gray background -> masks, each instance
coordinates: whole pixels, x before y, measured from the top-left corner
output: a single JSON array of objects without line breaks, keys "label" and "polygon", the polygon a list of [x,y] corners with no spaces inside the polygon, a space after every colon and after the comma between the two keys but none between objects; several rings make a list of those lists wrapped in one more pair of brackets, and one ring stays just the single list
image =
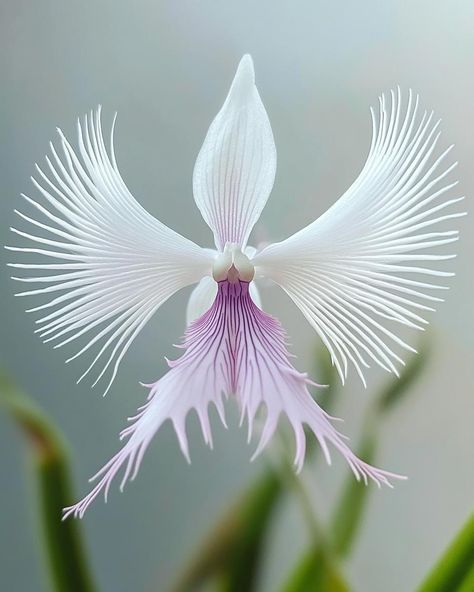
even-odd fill
[{"label": "gray background", "polygon": [[[462,189],[469,197],[473,188],[473,3],[468,1],[305,2],[180,0],[174,2],[97,0],[90,2],[3,0],[0,6],[0,242],[6,243],[20,192],[34,193],[28,180],[35,161],[41,161],[57,125],[73,136],[75,117],[102,102],[106,117],[119,110],[116,146],[123,177],[142,204],[165,223],[203,245],[211,245],[211,237],[192,202],[191,179],[193,163],[208,126],[224,98],[240,56],[247,51],[254,57],[260,91],[273,126],[279,158],[276,185],[259,227],[260,235],[279,240],[322,213],[355,178],[364,161],[370,140],[369,104],[375,104],[378,93],[399,83],[403,88],[413,87],[443,119],[444,143],[455,143]],[[473,215],[460,223],[463,233],[449,299],[436,314],[432,333],[435,343],[431,368],[407,404],[397,410],[386,427],[380,460],[384,467],[409,474],[410,480],[391,491],[376,492],[353,559],[346,567],[357,591],[411,591],[471,510],[474,489],[472,412],[473,316]],[[145,459],[139,478],[120,495],[115,488],[106,507],[99,500],[82,523],[102,591],[162,590],[217,515],[266,460],[249,465],[245,434],[232,424],[228,433],[215,422],[216,446],[212,454],[203,446],[194,421],[190,428],[193,463],[190,469],[183,460],[169,426],[161,430]],[[105,400],[86,384],[74,385],[82,365],[63,365],[63,357],[33,337],[33,319],[23,313],[26,303],[12,296],[14,288],[4,269],[6,253],[1,252],[1,362],[62,427],[71,445],[78,494],[86,492],[87,478],[117,449],[117,434],[125,419],[142,401],[145,395],[137,380],[154,381],[164,370],[163,355],[173,355],[171,344],[180,337],[188,291],[184,291],[163,307],[130,350],[113,390]],[[32,502],[21,439],[8,419],[0,415],[0,570],[3,589],[13,592],[42,590]],[[264,590],[272,591],[307,541],[298,508],[289,501],[273,530],[262,582]],[[300,314],[275,288],[263,291],[264,306],[281,317],[293,340],[301,369],[309,367],[317,339]],[[345,432],[356,436],[364,409],[384,374],[372,369],[369,378],[371,388],[364,392],[353,373],[336,412],[346,419]],[[333,469],[306,467],[304,477],[320,513],[326,515],[346,468],[338,458]]]}]

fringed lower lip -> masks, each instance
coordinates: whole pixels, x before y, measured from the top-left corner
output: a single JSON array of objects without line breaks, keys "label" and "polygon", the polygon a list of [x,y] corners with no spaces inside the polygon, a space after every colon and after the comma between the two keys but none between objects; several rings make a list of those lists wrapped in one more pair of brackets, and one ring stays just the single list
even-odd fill
[{"label": "fringed lower lip", "polygon": [[171,420],[184,456],[190,461],[189,446],[186,430],[186,417],[193,408],[198,416],[205,442],[212,448],[213,441],[208,412],[213,403],[225,425],[224,395],[235,393],[240,405],[242,422],[247,421],[250,436],[254,430],[254,421],[258,412],[264,407],[265,415],[259,441],[252,459],[261,453],[272,437],[282,415],[287,417],[295,437],[295,469],[300,471],[305,459],[306,441],[304,425],[308,425],[323,449],[327,462],[331,462],[328,443],[334,446],[345,458],[357,479],[372,480],[378,485],[383,484],[390,485],[389,479],[402,477],[375,468],[360,460],[349,448],[344,437],[332,425],[330,416],[316,404],[307,387],[314,384],[305,374],[296,370],[289,361],[290,355],[286,346],[286,334],[278,320],[259,309],[251,299],[248,282],[220,281],[214,303],[208,311],[190,325],[185,334],[183,356],[169,363],[171,370],[150,387],[148,400],[135,417],[129,418],[133,423],[122,432],[121,438],[129,438],[124,446],[94,477],[98,482],[89,494],[77,504],[65,509],[64,517],[71,515],[82,517],[87,508],[102,490],[106,499],[111,483],[123,468],[121,488],[137,474],[143,456],[153,436],[167,419]]}]

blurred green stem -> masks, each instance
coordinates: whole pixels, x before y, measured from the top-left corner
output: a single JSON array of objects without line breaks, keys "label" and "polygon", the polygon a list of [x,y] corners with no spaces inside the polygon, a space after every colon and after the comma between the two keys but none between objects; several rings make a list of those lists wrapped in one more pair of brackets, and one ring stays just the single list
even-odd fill
[{"label": "blurred green stem", "polygon": [[[333,548],[336,554],[341,557],[347,557],[351,550],[364,514],[371,488],[361,480],[357,481],[351,473],[346,479],[341,495],[332,514],[331,526],[330,530]],[[376,435],[371,422],[366,422],[366,426],[357,451],[358,456],[371,465],[374,460],[376,448]]]},{"label": "blurred green stem", "polygon": [[474,513],[468,520],[423,583],[417,590],[417,592],[472,592],[474,589]]},{"label": "blurred green stem", "polygon": [[309,531],[311,541],[321,541],[323,537],[323,528],[318,519],[306,487],[299,474],[297,474],[288,457],[286,440],[280,430],[276,436],[278,436],[279,454],[278,471],[282,481],[288,490],[293,491],[298,499],[305,522]]},{"label": "blurred green stem", "polygon": [[227,565],[220,589],[223,592],[251,592],[257,589],[258,579],[260,572],[262,552],[267,528],[278,500],[281,487],[280,479],[273,473],[268,473],[267,478],[259,483],[245,499],[241,511],[239,532],[234,542],[232,551],[227,559]]},{"label": "blurred green stem", "polygon": [[298,563],[297,569],[293,571],[290,578],[282,588],[280,592],[349,592],[350,588],[343,578],[339,570],[334,556],[322,545],[317,545],[304,555],[303,560]]},{"label": "blurred green stem", "polygon": [[39,519],[44,548],[48,565],[52,589],[57,592],[91,592],[95,590],[86,560],[78,522],[74,520],[61,521],[62,508],[71,504],[73,499],[69,474],[67,453],[62,438],[57,429],[42,411],[4,375],[0,375],[0,402],[7,412],[16,422],[26,437],[31,453],[32,464],[37,485]]},{"label": "blurred green stem", "polygon": [[264,541],[268,526],[279,498],[282,487],[281,477],[273,470],[269,468],[260,478],[225,514],[204,542],[186,570],[172,589],[175,592],[194,592],[214,576],[218,576],[218,590],[225,592],[252,592],[257,586]]}]

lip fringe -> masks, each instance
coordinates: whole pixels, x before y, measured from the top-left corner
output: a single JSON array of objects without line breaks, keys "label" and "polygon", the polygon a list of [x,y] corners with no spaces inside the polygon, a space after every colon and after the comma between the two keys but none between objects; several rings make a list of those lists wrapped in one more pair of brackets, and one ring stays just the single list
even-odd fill
[{"label": "lip fringe", "polygon": [[241,409],[241,424],[246,420],[248,425],[249,441],[252,435],[254,419],[261,408],[265,408],[266,414],[258,445],[253,455],[252,460],[265,448],[274,433],[281,414],[286,415],[295,436],[295,470],[300,471],[304,462],[306,443],[304,424],[308,425],[320,444],[329,465],[331,461],[327,442],[331,443],[345,458],[358,480],[362,478],[366,484],[370,478],[379,486],[383,484],[390,486],[389,478],[399,479],[404,477],[372,467],[358,458],[349,448],[344,437],[332,425],[333,418],[317,405],[308,389],[309,385],[319,386],[294,368],[289,360],[291,356],[286,347],[286,334],[278,320],[256,306],[249,293],[249,283],[241,281],[233,283],[222,281],[218,285],[215,301],[207,312],[191,324],[185,334],[183,346],[184,354],[175,361],[168,361],[171,370],[155,383],[147,385],[150,389],[147,401],[130,420],[132,424],[122,431],[121,438],[128,438],[126,444],[91,480],[99,479],[92,491],[79,503],[64,509],[63,519],[69,516],[82,517],[88,507],[102,490],[106,500],[111,483],[123,466],[124,470],[120,488],[137,475],[144,454],[153,436],[167,419],[171,420],[184,456],[190,463],[189,446],[186,431],[186,417],[193,408],[197,412],[205,442],[212,448],[212,435],[208,412],[210,403],[214,404],[225,426],[224,398],[233,393]]}]

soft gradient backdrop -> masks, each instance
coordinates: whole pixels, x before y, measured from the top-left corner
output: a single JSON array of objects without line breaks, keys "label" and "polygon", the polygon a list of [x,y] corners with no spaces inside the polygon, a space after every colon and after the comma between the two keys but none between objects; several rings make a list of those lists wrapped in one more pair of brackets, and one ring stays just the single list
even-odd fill
[{"label": "soft gradient backdrop", "polygon": [[[304,2],[185,0],[100,0],[75,2],[60,0],[4,0],[0,5],[0,243],[11,242],[7,227],[13,223],[20,192],[34,193],[29,179],[35,161],[41,162],[57,125],[74,137],[76,117],[101,102],[107,123],[118,110],[116,145],[121,173],[138,200],[162,221],[201,244],[211,246],[211,236],[192,202],[191,178],[194,161],[209,124],[222,103],[240,57],[248,51],[254,58],[259,88],[273,126],[279,161],[275,187],[256,234],[259,239],[282,239],[324,211],[356,177],[367,155],[371,129],[368,106],[376,102],[378,94],[397,85],[420,92],[424,104],[443,118],[444,144],[455,143],[462,193],[474,194],[473,140],[474,114],[474,4],[469,1]],[[393,490],[375,491],[355,556],[346,569],[360,592],[396,592],[412,590],[472,509],[474,487],[473,454],[473,366],[474,358],[473,269],[473,215],[461,221],[462,236],[452,289],[433,321],[434,351],[429,370],[406,404],[398,408],[386,430],[380,461],[385,468],[409,474],[410,480]],[[190,468],[182,458],[169,426],[160,431],[144,461],[139,478],[120,495],[115,487],[107,506],[98,501],[84,519],[87,541],[102,591],[163,590],[214,519],[266,460],[249,464],[250,451],[234,420],[227,434],[214,418],[217,439],[214,453],[206,450],[193,419],[190,426],[193,463]],[[27,301],[13,298],[14,286],[4,265],[8,254],[3,251],[0,270],[1,310],[0,365],[6,368],[60,425],[70,442],[78,495],[86,492],[88,477],[118,448],[117,433],[146,395],[137,381],[153,381],[165,370],[163,355],[174,356],[172,345],[183,331],[187,290],[167,303],[135,342],[107,399],[76,380],[83,365],[63,365],[64,352],[54,352],[33,335],[33,318],[23,313]],[[41,590],[42,573],[36,542],[33,506],[21,439],[9,420],[0,414],[0,570],[3,589],[13,592]],[[307,541],[298,508],[289,502],[273,530],[262,583],[264,591],[273,591]],[[301,369],[311,366],[317,338],[296,309],[275,287],[263,290],[263,304],[282,319],[291,336]],[[365,392],[353,372],[336,413],[345,418],[345,432],[355,436],[373,387],[387,378],[373,369]],[[335,489],[348,469],[338,457],[334,469],[306,467],[303,474],[320,513],[328,512]]]}]

